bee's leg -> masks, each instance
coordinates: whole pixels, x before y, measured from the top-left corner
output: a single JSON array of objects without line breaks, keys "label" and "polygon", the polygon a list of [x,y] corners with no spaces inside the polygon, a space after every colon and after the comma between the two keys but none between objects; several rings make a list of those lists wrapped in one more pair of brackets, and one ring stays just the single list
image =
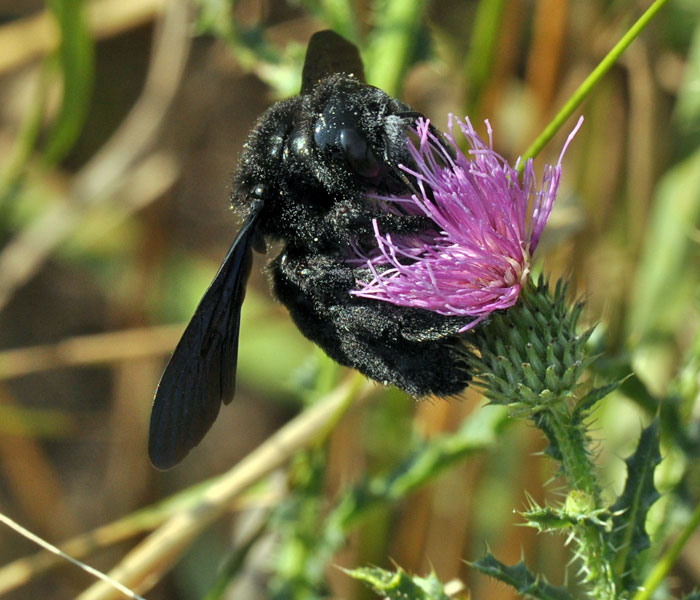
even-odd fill
[{"label": "bee's leg", "polygon": [[378,229],[381,234],[407,234],[434,233],[436,229],[436,224],[428,217],[424,215],[414,215],[394,214],[388,213],[375,217]]},{"label": "bee's leg", "polygon": [[[293,319],[303,334],[323,348],[328,355],[341,364],[357,369],[368,377],[385,384],[392,384],[415,396],[435,395],[448,396],[459,393],[467,384],[470,378],[464,360],[464,346],[462,340],[454,334],[458,328],[453,322],[443,331],[438,315],[437,324],[425,317],[415,318],[410,316],[415,310],[353,296],[348,292],[354,285],[354,276],[351,268],[328,257],[299,254],[294,258],[291,254],[284,254],[273,262],[272,269],[275,294],[288,308]],[[408,338],[402,330],[403,325],[412,330]]]},{"label": "bee's leg", "polygon": [[424,233],[435,234],[436,224],[429,218],[422,214],[406,214],[389,212],[376,207],[357,206],[354,202],[339,202],[324,216],[320,225],[314,229],[318,239],[326,241],[329,248],[346,246],[352,242],[371,243],[375,236],[374,221],[376,219],[378,231],[382,234],[415,234]]}]

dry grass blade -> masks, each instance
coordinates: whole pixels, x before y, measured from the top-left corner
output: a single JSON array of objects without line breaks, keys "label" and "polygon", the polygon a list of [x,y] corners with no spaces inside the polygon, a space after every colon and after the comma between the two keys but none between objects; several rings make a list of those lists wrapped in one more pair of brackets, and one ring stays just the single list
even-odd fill
[{"label": "dry grass blade", "polygon": [[[285,463],[295,452],[316,442],[327,433],[352,403],[366,397],[372,386],[355,372],[350,378],[324,398],[291,421],[262,444],[224,475],[202,495],[196,505],[174,516],[134,549],[109,573],[110,577],[132,588],[142,590],[155,584],[163,574],[169,570],[194,538],[228,509],[232,501],[249,486]],[[98,582],[80,595],[77,600],[105,600],[118,597],[111,586]]]},{"label": "dry grass blade", "polygon": [[[59,545],[59,549],[78,560],[99,550],[130,539],[138,535],[152,531],[174,515],[187,509],[197,503],[198,499],[217,479],[211,479],[178,492],[154,505],[146,507],[116,520],[74,537]],[[28,583],[39,576],[65,563],[60,556],[46,550],[42,550],[32,555],[17,559],[0,567],[0,597]],[[253,507],[265,507],[280,501],[277,494],[257,491],[241,496],[228,508],[233,511],[247,510]]]},{"label": "dry grass blade", "polygon": [[[12,22],[0,27],[0,73],[15,69],[30,61],[55,50],[59,42],[59,33],[47,9],[35,15]],[[91,33],[98,38],[111,36],[150,21],[162,11],[168,0],[96,0],[87,4],[87,15]]]},{"label": "dry grass blade", "polygon": [[180,83],[190,45],[189,26],[189,9],[187,3],[177,1],[169,3],[160,28],[143,94],[120,127],[105,145],[75,178],[69,196],[69,201],[46,212],[22,231],[7,244],[0,255],[0,310],[4,307],[16,289],[30,278],[63,241],[74,232],[86,208],[101,204],[108,200],[135,164],[153,143]]},{"label": "dry grass blade", "polygon": [[101,364],[146,357],[169,353],[182,335],[183,325],[177,324],[135,329],[91,335],[71,337],[57,343],[0,351],[0,380],[9,379],[41,371],[70,366]]},{"label": "dry grass blade", "polygon": [[26,529],[5,515],[0,512],[0,521],[23,536],[29,539],[38,545],[55,554],[63,559],[72,563],[88,573],[98,578],[113,590],[121,595],[138,600],[145,600],[143,597],[136,594],[129,589],[98,570],[72,557],[56,547]]}]

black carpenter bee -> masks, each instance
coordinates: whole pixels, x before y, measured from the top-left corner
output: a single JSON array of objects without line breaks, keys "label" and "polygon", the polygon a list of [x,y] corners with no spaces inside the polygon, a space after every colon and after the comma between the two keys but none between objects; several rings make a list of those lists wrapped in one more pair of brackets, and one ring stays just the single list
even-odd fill
[{"label": "black carpenter bee", "polygon": [[337,362],[356,369],[382,384],[392,384],[415,396],[450,396],[462,391],[470,379],[461,359],[463,345],[457,333],[466,320],[350,295],[361,267],[349,260],[350,248],[374,243],[372,220],[376,219],[382,231],[398,234],[416,232],[433,226],[423,217],[387,213],[366,198],[368,193],[410,194],[412,183],[397,165],[412,164],[407,143],[408,131],[421,114],[376,88],[364,83],[363,66],[356,47],[329,30],[312,36],[305,60],[300,95],[273,105],[260,118],[247,139],[233,182],[232,204],[246,219],[169,361],[156,391],[150,423],[149,453],[153,465],[164,470],[177,464],[203,437],[214,422],[222,402],[229,403],[234,394],[241,306],[254,250],[265,252],[265,239],[283,242],[282,252],[269,264],[274,294],[286,306],[299,329]]}]

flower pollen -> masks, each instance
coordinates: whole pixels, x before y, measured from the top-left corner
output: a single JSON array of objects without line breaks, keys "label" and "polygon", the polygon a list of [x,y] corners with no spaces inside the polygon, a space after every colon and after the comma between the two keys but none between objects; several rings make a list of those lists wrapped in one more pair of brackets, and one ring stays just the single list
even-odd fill
[{"label": "flower pollen", "polygon": [[[449,115],[447,134],[441,140],[425,118],[416,121],[417,142],[410,142],[409,149],[415,165],[411,168],[402,165],[401,169],[414,179],[417,188],[412,196],[374,196],[388,212],[429,217],[434,227],[416,234],[393,234],[380,231],[376,219],[373,224],[376,248],[358,253],[364,275],[351,293],[357,296],[389,302],[397,305],[427,309],[444,315],[474,317],[461,331],[472,328],[494,311],[514,305],[530,273],[530,261],[552,209],[561,178],[561,160],[568,144],[580,125],[581,120],[569,138],[556,165],[547,165],[538,190],[532,159],[526,161],[521,180],[517,162],[514,168],[492,148],[492,130],[487,120],[488,145],[479,137],[468,119],[461,120]],[[459,149],[454,136],[455,123],[467,141],[470,147],[466,155]]]}]

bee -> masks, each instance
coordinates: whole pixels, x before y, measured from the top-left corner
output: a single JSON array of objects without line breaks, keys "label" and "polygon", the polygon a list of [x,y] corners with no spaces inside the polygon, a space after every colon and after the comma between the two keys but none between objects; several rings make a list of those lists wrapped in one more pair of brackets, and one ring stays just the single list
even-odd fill
[{"label": "bee", "polygon": [[265,252],[267,241],[281,242],[281,253],[269,263],[274,296],[286,307],[299,330],[340,364],[354,368],[382,384],[394,385],[415,396],[456,394],[465,388],[470,378],[463,364],[463,344],[457,333],[469,319],[443,316],[427,310],[399,306],[351,295],[364,266],[353,260],[353,249],[375,246],[373,222],[384,232],[401,235],[435,228],[426,217],[382,210],[380,204],[368,198],[368,194],[412,194],[413,182],[398,166],[413,164],[408,147],[408,132],[422,114],[364,81],[363,65],[356,47],[332,31],[316,32],[308,44],[299,95],[275,104],[261,116],[247,138],[233,181],[232,205],[245,220],[166,366],[155,394],[150,423],[149,454],[153,465],[162,470],[176,465],[204,436],[216,418],[222,403],[229,403],[234,397],[240,317],[253,251]]}]

